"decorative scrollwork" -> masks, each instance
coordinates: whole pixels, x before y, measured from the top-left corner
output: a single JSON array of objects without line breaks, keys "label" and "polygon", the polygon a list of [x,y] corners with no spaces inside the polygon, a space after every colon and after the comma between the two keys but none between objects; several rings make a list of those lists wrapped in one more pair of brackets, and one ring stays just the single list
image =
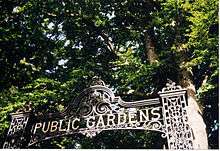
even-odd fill
[{"label": "decorative scrollwork", "polygon": [[111,110],[110,103],[112,99],[111,95],[107,92],[99,90],[95,90],[95,88],[93,91],[89,91],[89,93],[82,98],[82,101],[79,107],[79,113],[84,117],[92,116],[102,114],[104,114]]},{"label": "decorative scrollwork", "polygon": [[[168,90],[167,88],[162,91],[166,93],[166,95],[163,95],[163,93],[159,93],[162,97],[164,112],[164,120],[166,128],[166,134],[168,141],[168,145],[170,149],[193,149],[193,141],[192,132],[188,123],[188,118],[186,106],[187,106],[186,102],[185,93],[178,93],[178,94],[174,91],[172,90],[180,89],[180,87],[176,88],[174,82],[171,86],[170,84]],[[170,92],[168,94],[167,90],[168,91]]]},{"label": "decorative scrollwork", "polygon": [[90,86],[99,85],[105,86],[105,82],[98,77],[96,75],[94,78],[93,76],[92,82],[91,80]]},{"label": "decorative scrollwork", "polygon": [[18,109],[15,113],[19,114],[20,113],[30,112],[32,109],[32,103],[30,102],[26,102],[22,108]]},{"label": "decorative scrollwork", "polygon": [[95,113],[98,114],[104,114],[111,110],[110,104],[109,104],[105,102],[98,102],[95,106]]},{"label": "decorative scrollwork", "polygon": [[12,119],[12,120],[8,133],[8,135],[13,135],[17,132],[22,130],[26,127],[29,117],[30,116],[24,116],[20,115],[22,116],[14,116]]},{"label": "decorative scrollwork", "polygon": [[93,129],[95,130],[83,130],[78,132],[86,136],[91,138],[94,137],[102,131],[103,130],[97,129]]},{"label": "decorative scrollwork", "polygon": [[91,104],[83,104],[83,106],[79,109],[80,115],[84,116],[88,116],[92,113],[93,107]]},{"label": "decorative scrollwork", "polygon": [[163,123],[162,125],[161,121],[149,121],[144,123],[144,128],[147,130],[154,130],[163,132]]},{"label": "decorative scrollwork", "polygon": [[182,90],[182,87],[178,85],[175,84],[177,83],[170,81],[165,85],[167,86],[163,88],[161,92],[167,92],[177,90]]},{"label": "decorative scrollwork", "polygon": [[17,114],[19,113],[10,114],[12,115],[12,119],[8,132],[6,140],[3,146],[3,148],[20,148],[25,141],[25,137],[23,135],[25,131],[25,129],[28,123],[30,113],[28,111],[27,113],[23,113]]},{"label": "decorative scrollwork", "polygon": [[[108,88],[102,80],[97,79],[92,82],[90,87],[84,90],[64,112],[57,114],[54,120],[52,114],[48,117],[55,121],[47,121],[43,117],[44,123],[38,119],[38,123],[30,125],[34,131],[29,144],[34,144],[40,139],[50,139],[51,137],[67,135],[76,133],[80,133],[89,137],[93,137],[105,130],[124,129],[149,130],[161,132],[161,137],[167,138],[169,149],[193,149],[192,139],[193,141],[192,132],[188,120],[186,99],[185,95],[186,91],[179,86],[176,86],[175,82],[170,82],[158,93],[161,98],[157,98],[126,102],[121,99],[120,96],[115,97],[114,93]],[[23,114],[23,112],[28,110],[21,109],[23,110],[18,110],[19,114],[12,115],[12,121],[8,132],[8,136],[12,136],[9,141],[6,141],[4,147],[7,148],[18,148],[20,143],[25,140],[23,133],[27,125],[29,118],[29,114]],[[46,122],[50,130],[53,129],[53,134],[48,131],[48,133],[43,130]],[[15,134],[18,134],[19,139],[16,139]],[[31,107],[26,107],[29,111]]]}]

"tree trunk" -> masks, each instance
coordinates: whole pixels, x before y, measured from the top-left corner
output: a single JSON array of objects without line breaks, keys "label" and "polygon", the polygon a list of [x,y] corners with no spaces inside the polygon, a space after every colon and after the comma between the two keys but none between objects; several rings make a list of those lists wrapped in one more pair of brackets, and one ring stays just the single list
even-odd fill
[{"label": "tree trunk", "polygon": [[179,78],[180,84],[183,87],[187,89],[188,99],[188,109],[189,123],[192,129],[193,133],[194,140],[193,141],[193,148],[196,149],[208,149],[208,142],[207,137],[206,126],[201,115],[202,113],[196,100],[196,91],[195,86],[192,81],[190,74],[191,74],[189,71],[183,70],[180,74]]},{"label": "tree trunk", "polygon": [[193,144],[193,149],[208,149],[208,142],[207,137],[206,126],[204,122],[202,117],[202,113],[196,100],[196,90],[195,86],[193,82],[193,74],[191,70],[190,69],[182,68],[181,67],[184,63],[188,61],[187,51],[186,49],[182,49],[181,46],[182,42],[181,37],[182,36],[180,32],[181,23],[183,20],[183,18],[181,14],[178,9],[177,14],[176,22],[178,24],[175,26],[176,36],[175,41],[176,47],[178,52],[180,52],[180,59],[179,57],[180,64],[180,68],[181,70],[178,76],[179,76],[179,80],[180,84],[182,87],[187,89],[188,101],[188,114],[190,127],[192,128],[193,136],[194,137]]},{"label": "tree trunk", "polygon": [[[182,87],[187,89],[188,101],[188,109],[189,123],[192,129],[193,133],[194,140],[193,141],[193,148],[196,149],[208,149],[208,144],[206,128],[205,124],[201,115],[202,113],[196,100],[196,90],[192,80],[192,76],[191,72],[184,69],[179,74],[179,80],[180,84]],[[155,47],[151,37],[146,31],[145,34],[145,53],[150,64],[157,62],[158,57],[155,51]],[[180,61],[181,63],[185,62],[187,58],[183,49],[179,51],[183,53],[181,56]]]},{"label": "tree trunk", "polygon": [[155,45],[150,34],[146,31],[145,33],[144,31],[145,39],[145,55],[146,55],[148,60],[150,64],[157,62],[158,60],[157,61],[158,57],[157,54],[155,52]]}]

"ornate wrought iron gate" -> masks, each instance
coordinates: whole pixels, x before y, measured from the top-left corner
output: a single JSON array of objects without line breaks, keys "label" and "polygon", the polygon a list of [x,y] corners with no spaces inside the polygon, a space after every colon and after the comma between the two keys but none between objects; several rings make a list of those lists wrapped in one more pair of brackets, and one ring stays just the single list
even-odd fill
[{"label": "ornate wrought iron gate", "polygon": [[[64,112],[40,116],[34,116],[30,109],[19,111],[16,113],[11,114],[12,118],[10,127],[3,148],[27,148],[41,140],[49,139],[56,136],[71,135],[76,133],[80,133],[89,137],[93,137],[102,131],[117,129],[134,129],[158,131],[162,133],[162,137],[167,138],[168,148],[171,149],[193,149],[193,136],[192,131],[188,122],[187,107],[187,99],[186,90],[181,88],[180,86],[176,86],[175,83],[167,83],[166,87],[162,89],[162,91],[158,93],[159,97],[151,99],[128,102],[123,101],[119,96],[115,96],[113,92],[101,80],[82,92],[67,108]],[[46,124],[47,128],[45,130]]]}]

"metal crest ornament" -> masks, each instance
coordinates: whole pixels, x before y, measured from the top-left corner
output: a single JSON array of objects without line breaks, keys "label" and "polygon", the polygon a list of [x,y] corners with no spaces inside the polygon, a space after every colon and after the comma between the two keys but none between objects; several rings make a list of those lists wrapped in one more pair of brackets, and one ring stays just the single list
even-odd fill
[{"label": "metal crest ornament", "polygon": [[32,114],[31,110],[17,113],[11,114],[12,118],[11,123],[3,148],[27,148],[41,141],[60,136],[80,134],[90,137],[94,137],[103,131],[110,130],[118,130],[122,129],[141,130],[156,131],[161,133],[161,137],[166,138],[169,149],[193,149],[193,135],[188,120],[186,90],[177,85],[173,82],[167,83],[166,87],[160,92],[158,92],[158,98],[149,99],[127,102],[122,100],[120,96],[116,96],[110,88],[108,88],[102,80],[96,78],[91,84],[91,86],[83,91],[62,113],[52,113],[45,115],[40,115]]}]

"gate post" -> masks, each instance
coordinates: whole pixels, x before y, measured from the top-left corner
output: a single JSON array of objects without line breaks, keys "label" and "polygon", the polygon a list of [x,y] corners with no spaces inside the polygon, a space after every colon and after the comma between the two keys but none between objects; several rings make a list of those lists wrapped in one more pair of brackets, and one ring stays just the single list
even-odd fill
[{"label": "gate post", "polygon": [[30,114],[30,112],[21,112],[17,113],[12,113],[11,116],[12,117],[10,126],[7,134],[6,139],[3,145],[3,148],[25,148],[26,146],[27,137],[25,137],[25,133],[27,125],[29,120]]},{"label": "gate post", "polygon": [[193,149],[193,137],[191,128],[189,124],[188,119],[187,106],[186,89],[182,89],[181,86],[176,86],[174,82],[170,83],[167,83],[165,88],[163,88],[161,92],[158,93],[160,96],[162,100],[163,110],[163,117],[165,126],[165,130],[169,149]]}]

